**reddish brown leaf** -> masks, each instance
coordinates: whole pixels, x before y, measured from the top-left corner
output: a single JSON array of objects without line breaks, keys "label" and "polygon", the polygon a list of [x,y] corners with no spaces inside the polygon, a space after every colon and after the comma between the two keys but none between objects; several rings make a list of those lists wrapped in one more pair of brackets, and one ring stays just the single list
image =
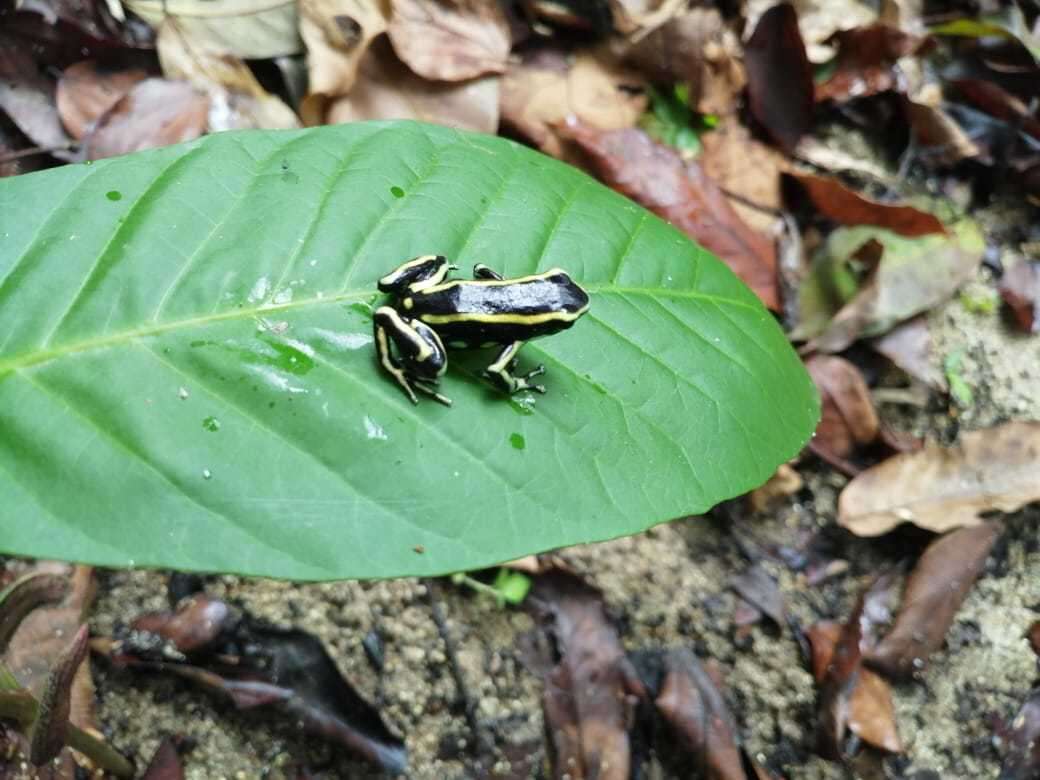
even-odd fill
[{"label": "reddish brown leaf", "polygon": [[1040,656],[1040,620],[1038,620],[1031,625],[1026,633],[1026,637],[1029,641],[1029,645],[1037,656]]},{"label": "reddish brown leaf", "polygon": [[805,190],[816,209],[824,216],[842,225],[875,225],[908,237],[947,232],[942,223],[933,215],[909,206],[884,204],[872,201],[849,189],[834,178],[792,172],[786,174],[799,183]]},{"label": "reddish brown leaf", "polygon": [[[52,80],[40,74],[28,47],[19,39],[0,32],[0,108],[22,132],[38,146],[49,149],[68,149],[72,143],[61,124],[54,98],[55,86]],[[64,158],[69,159],[68,154],[58,153]]]},{"label": "reddish brown leaf", "polygon": [[76,139],[82,139],[100,117],[112,108],[133,86],[147,77],[147,73],[141,69],[112,69],[100,68],[94,61],[83,61],[67,68],[59,80],[56,95],[57,109],[66,130]]},{"label": "reddish brown leaf", "polygon": [[806,367],[816,384],[821,396],[821,417],[814,436],[809,445],[811,450],[830,462],[837,460],[844,461],[859,448],[875,441],[879,433],[879,420],[868,388],[858,368],[842,357],[817,354],[806,360]]},{"label": "reddish brown leaf", "polygon": [[188,654],[204,650],[220,637],[221,633],[232,626],[237,617],[226,602],[203,595],[198,595],[180,606],[176,612],[158,612],[142,614],[131,623],[133,629],[152,633],[172,642],[180,652]]},{"label": "reddish brown leaf", "polygon": [[555,776],[609,780],[628,780],[631,762],[631,747],[628,732],[634,704],[632,695],[643,695],[643,690],[627,660],[616,632],[607,619],[601,593],[573,575],[557,570],[536,577],[526,603],[555,646],[559,661],[546,675],[543,706],[553,754]]},{"label": "reddish brown leaf", "polygon": [[74,682],[87,656],[89,632],[86,625],[82,625],[76,632],[70,645],[57,658],[39,698],[39,708],[30,739],[29,759],[34,765],[40,766],[54,759],[66,745],[74,686]]},{"label": "reddish brown leaf", "polygon": [[1006,270],[999,286],[1001,296],[1010,309],[1016,323],[1021,330],[1028,333],[1040,333],[1040,263],[1029,261],[1020,261]]},{"label": "reddish brown leaf", "polygon": [[392,12],[387,30],[396,54],[416,74],[430,80],[459,81],[504,71],[510,48],[509,24],[500,4],[478,0],[391,0]]},{"label": "reddish brown leaf", "polygon": [[980,525],[955,531],[936,540],[925,550],[909,577],[894,625],[877,646],[868,653],[866,660],[873,667],[892,677],[908,677],[923,668],[929,656],[940,648],[958,609],[984,567],[988,553],[1000,534],[1001,527],[997,523],[987,522]]},{"label": "reddish brown leaf", "polygon": [[1040,500],[1040,422],[1011,422],[995,428],[965,433],[956,447],[927,446],[919,451],[895,456],[865,471],[848,484],[839,496],[838,519],[840,524],[859,536],[880,536],[903,522],[911,522],[920,527],[938,532],[980,523],[980,513],[996,510],[1011,511],[1031,501]]},{"label": "reddish brown leaf", "polygon": [[914,142],[923,158],[937,165],[952,165],[962,160],[977,157],[982,153],[969,133],[956,122],[942,106],[943,98],[940,90],[923,89],[912,97],[905,97],[901,103],[912,132]]},{"label": "reddish brown leaf", "polygon": [[1040,776],[1040,688],[1032,690],[1012,722],[1012,730],[1007,740],[1008,752],[1004,759],[998,780],[1034,780]]},{"label": "reddish brown leaf", "polygon": [[751,112],[784,151],[792,151],[801,137],[811,130],[813,118],[814,89],[811,68],[798,25],[796,12],[790,3],[784,2],[773,6],[762,15],[745,47],[745,56]]},{"label": "reddish brown leaf", "polygon": [[[847,724],[849,729],[867,743],[890,752],[902,752],[903,746],[899,736],[891,690],[887,682],[872,670],[860,667],[848,700]],[[836,622],[824,621],[814,625],[807,631],[812,647],[812,660],[814,675],[819,683],[825,678],[835,647],[842,633],[842,626]]]},{"label": "reddish brown leaf", "polygon": [[843,743],[849,720],[849,701],[862,665],[862,649],[864,596],[861,595],[846,623],[838,628],[826,662],[815,660],[817,645],[822,646],[826,633],[809,631],[809,640],[813,647],[813,664],[817,674],[818,684],[817,719],[816,730],[818,751],[823,757],[834,760],[841,760],[844,755]]},{"label": "reddish brown leaf", "polygon": [[88,159],[99,159],[191,140],[200,136],[206,131],[210,100],[186,82],[151,78],[138,83],[98,120],[96,127],[85,139]]},{"label": "reddish brown leaf", "polygon": [[611,187],[632,198],[671,223],[720,257],[759,297],[770,308],[776,310],[779,304],[777,286],[775,249],[772,242],[748,228],[740,219],[718,187],[695,163],[686,167],[675,151],[655,142],[641,130],[629,129],[603,132],[575,122],[566,128],[567,135],[576,141],[588,155],[600,178]]},{"label": "reddish brown leaf", "polygon": [[876,23],[867,26],[837,31],[833,36],[839,48],[835,70],[828,80],[816,87],[816,101],[831,99],[844,100],[868,96],[898,87],[900,77],[895,68],[897,60],[920,51],[931,40],[912,35],[882,23]]},{"label": "reddish brown leaf", "polygon": [[946,391],[946,379],[936,364],[931,336],[926,317],[922,315],[897,326],[883,336],[870,342],[872,347],[891,361],[910,376],[937,390]]},{"label": "reddish brown leaf", "polygon": [[662,716],[679,736],[686,750],[693,754],[689,769],[698,768],[698,776],[711,780],[747,780],[743,769],[735,722],[721,692],[693,653],[686,649],[672,650],[664,659],[665,674],[655,705]]},{"label": "reddish brown leaf", "polygon": [[1003,89],[996,83],[987,80],[966,78],[952,80],[950,83],[958,95],[977,108],[994,117],[1013,124],[1040,141],[1040,121],[1019,98]]},{"label": "reddish brown leaf", "polygon": [[749,503],[752,511],[757,512],[765,511],[781,499],[794,494],[803,487],[804,482],[800,474],[788,464],[781,464],[767,482],[749,494]]}]

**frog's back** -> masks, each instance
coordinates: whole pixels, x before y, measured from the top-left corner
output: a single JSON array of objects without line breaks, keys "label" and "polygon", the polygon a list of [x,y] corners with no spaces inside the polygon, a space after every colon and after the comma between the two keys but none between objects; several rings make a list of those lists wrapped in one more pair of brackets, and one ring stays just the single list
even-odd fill
[{"label": "frog's back", "polygon": [[568,328],[588,309],[588,295],[563,271],[555,269],[543,273],[514,279],[492,280],[485,279],[452,281],[438,286],[415,298],[415,316],[436,329],[451,343],[458,346],[479,346],[487,344],[505,344],[552,334]]}]

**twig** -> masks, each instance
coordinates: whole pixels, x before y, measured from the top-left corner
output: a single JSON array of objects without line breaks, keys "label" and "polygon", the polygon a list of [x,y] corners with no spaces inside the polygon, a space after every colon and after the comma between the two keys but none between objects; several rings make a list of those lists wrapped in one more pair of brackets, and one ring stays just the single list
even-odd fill
[{"label": "twig", "polygon": [[63,144],[58,146],[46,147],[42,147],[38,146],[4,153],[0,154],[0,164],[6,163],[27,157],[44,154],[52,154],[56,152],[69,151],[77,148],[77,144]]},{"label": "twig", "polygon": [[423,582],[427,590],[427,599],[432,616],[445,647],[445,651],[458,695],[463,704],[467,724],[474,737],[474,752],[478,757],[493,754],[493,743],[483,729],[477,716],[477,705],[466,684],[454,641],[451,636],[441,606],[438,583],[430,578],[424,578]]}]

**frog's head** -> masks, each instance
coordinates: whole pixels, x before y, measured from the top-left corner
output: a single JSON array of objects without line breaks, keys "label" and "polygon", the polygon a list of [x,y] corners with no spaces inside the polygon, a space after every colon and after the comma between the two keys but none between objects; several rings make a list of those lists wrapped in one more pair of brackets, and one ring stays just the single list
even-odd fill
[{"label": "frog's head", "polygon": [[444,279],[448,272],[454,268],[444,256],[429,254],[419,256],[407,261],[388,274],[378,280],[378,289],[382,292],[400,295],[406,292],[417,292],[427,287],[438,284]]}]

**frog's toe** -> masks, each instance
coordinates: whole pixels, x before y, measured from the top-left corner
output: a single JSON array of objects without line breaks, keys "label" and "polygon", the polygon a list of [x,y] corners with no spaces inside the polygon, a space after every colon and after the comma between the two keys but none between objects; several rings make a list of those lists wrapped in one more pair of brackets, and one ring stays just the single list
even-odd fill
[{"label": "frog's toe", "polygon": [[544,364],[540,364],[525,375],[525,379],[530,379],[537,376],[544,375],[546,371]]}]

